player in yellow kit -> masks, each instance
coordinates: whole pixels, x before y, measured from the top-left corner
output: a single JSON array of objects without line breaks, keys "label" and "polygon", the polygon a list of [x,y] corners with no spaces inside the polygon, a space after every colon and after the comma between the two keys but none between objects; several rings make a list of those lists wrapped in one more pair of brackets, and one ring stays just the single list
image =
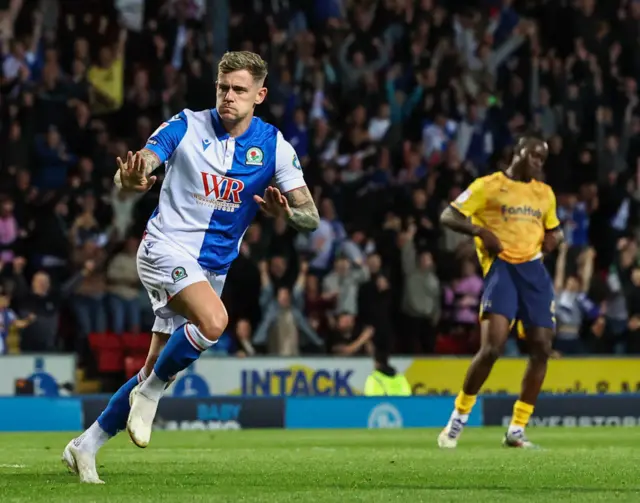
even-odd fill
[{"label": "player in yellow kit", "polygon": [[535,138],[524,138],[518,143],[511,166],[504,172],[500,172],[475,180],[442,214],[441,223],[455,231],[474,236],[478,256],[484,276],[484,291],[481,303],[481,347],[471,363],[448,424],[437,439],[442,448],[455,448],[481,388],[502,351],[514,322],[521,321],[525,330],[529,353],[529,363],[524,376],[521,393],[514,406],[512,419],[504,438],[503,444],[511,447],[535,447],[527,438],[524,432],[545,377],[555,326],[555,305],[553,283],[542,261],[543,254],[552,251],[562,238],[556,211],[555,195],[549,186],[539,181],[548,152],[547,143]]}]

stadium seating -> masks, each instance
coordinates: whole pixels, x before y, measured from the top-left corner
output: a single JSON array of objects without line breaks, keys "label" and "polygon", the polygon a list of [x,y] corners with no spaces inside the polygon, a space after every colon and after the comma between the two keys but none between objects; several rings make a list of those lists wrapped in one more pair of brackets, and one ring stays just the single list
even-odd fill
[{"label": "stadium seating", "polygon": [[111,333],[93,333],[89,335],[89,343],[91,350],[95,356],[97,361],[98,371],[102,373],[114,373],[124,371],[124,350],[122,341],[122,337]]},{"label": "stadium seating", "polygon": [[146,355],[138,354],[140,355],[136,355],[126,356],[124,362],[124,368],[127,380],[128,379],[137,374],[144,365],[146,360]]},{"label": "stadium seating", "polygon": [[151,334],[146,333],[136,334],[127,333],[122,334],[121,339],[124,351],[127,356],[137,356],[141,355],[146,357],[151,341]]}]

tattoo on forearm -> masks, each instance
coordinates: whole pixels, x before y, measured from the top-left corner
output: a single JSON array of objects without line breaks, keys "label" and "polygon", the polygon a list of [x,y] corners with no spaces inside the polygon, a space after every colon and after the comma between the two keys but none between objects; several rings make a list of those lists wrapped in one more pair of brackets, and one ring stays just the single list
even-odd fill
[{"label": "tattoo on forearm", "polygon": [[288,219],[289,224],[297,230],[303,232],[310,232],[316,229],[319,224],[319,215],[311,194],[306,186],[286,193],[285,196],[293,213]]},{"label": "tattoo on forearm", "polygon": [[150,150],[143,148],[140,152],[141,156],[145,162],[146,170],[145,176],[150,175],[154,170],[158,168],[161,164],[160,160],[156,154]]},{"label": "tattoo on forearm", "polygon": [[[143,148],[140,152],[141,157],[144,159],[145,165],[145,176],[147,177],[156,169],[162,164],[160,160],[156,154],[150,150]],[[117,187],[121,190],[126,190],[122,183],[122,179],[120,170],[118,170],[114,176],[114,182]],[[126,159],[124,162],[126,163]]]}]

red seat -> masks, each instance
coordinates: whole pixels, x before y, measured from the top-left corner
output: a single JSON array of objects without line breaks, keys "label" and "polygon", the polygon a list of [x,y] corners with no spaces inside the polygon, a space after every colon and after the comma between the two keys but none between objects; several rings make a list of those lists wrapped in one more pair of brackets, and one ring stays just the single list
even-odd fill
[{"label": "red seat", "polygon": [[99,350],[110,349],[122,349],[122,342],[120,337],[114,334],[110,333],[93,333],[89,335],[89,345],[93,351]]},{"label": "red seat", "polygon": [[434,352],[437,354],[446,355],[460,355],[467,354],[468,350],[468,346],[467,341],[461,339],[453,336],[441,334],[437,336]]},{"label": "red seat", "polygon": [[96,358],[98,371],[102,373],[109,373],[122,372],[124,369],[124,354],[121,340],[119,336],[109,333],[93,333],[89,335],[89,345]]},{"label": "red seat", "polygon": [[127,355],[147,355],[151,341],[151,334],[146,333],[136,334],[125,333],[121,336],[121,340],[124,347],[124,350]]},{"label": "red seat", "polygon": [[126,356],[124,362],[126,378],[129,379],[138,373],[140,369],[144,367],[146,360],[146,356]]},{"label": "red seat", "polygon": [[113,373],[122,372],[124,369],[123,353],[121,349],[105,349],[97,352],[96,356],[98,365],[98,371],[102,373]]}]

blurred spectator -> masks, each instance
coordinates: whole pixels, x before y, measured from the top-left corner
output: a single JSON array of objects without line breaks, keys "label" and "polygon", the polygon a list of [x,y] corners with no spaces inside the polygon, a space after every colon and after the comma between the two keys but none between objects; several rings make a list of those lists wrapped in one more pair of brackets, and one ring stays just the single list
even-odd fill
[{"label": "blurred spectator", "polygon": [[45,269],[48,273],[57,277],[60,273],[69,263],[69,224],[68,220],[69,212],[67,197],[62,197],[58,199],[53,199],[52,203],[42,205],[30,224],[32,230],[31,251],[30,259],[33,263],[33,267]]},{"label": "blurred spectator", "polygon": [[322,274],[326,273],[330,268],[331,263],[340,244],[346,237],[346,233],[343,224],[337,219],[333,202],[329,199],[324,199],[321,203],[319,209],[321,219],[319,226],[310,236],[310,251],[312,255],[310,266],[312,270]]},{"label": "blurred spectator", "polygon": [[581,249],[589,244],[589,227],[590,219],[587,204],[583,201],[578,200],[577,195],[573,194],[561,195],[558,199],[557,215],[561,223],[566,243],[570,246],[574,246]]},{"label": "blurred spectator", "polygon": [[259,260],[261,257],[270,256],[282,256],[288,263],[293,264],[297,263],[297,255],[295,243],[296,232],[289,226],[284,218],[278,218],[273,220],[273,226],[271,235],[267,237],[268,246],[262,249],[260,253],[254,253],[254,257]]},{"label": "blurred spectator", "polygon": [[390,281],[385,274],[378,272],[370,278],[370,280],[362,284],[358,293],[358,316],[357,320],[359,325],[370,326],[374,331],[374,344],[376,348],[389,348],[393,342],[393,334],[394,330],[393,317],[393,301]]},{"label": "blurred spectator", "polygon": [[621,239],[618,243],[618,252],[617,257],[612,265],[607,278],[607,285],[609,289],[609,296],[607,303],[604,332],[596,339],[594,347],[598,353],[623,353],[625,350],[630,306],[627,303],[626,292],[630,290],[632,285],[632,271],[638,263],[638,244],[633,240]]},{"label": "blurred spectator", "polygon": [[[149,331],[148,305],[137,300],[133,235],[141,235],[159,197],[162,179],[144,196],[122,194],[113,189],[114,158],[140,148],[160,123],[185,108],[213,107],[214,57],[221,48],[257,50],[269,63],[269,97],[256,113],[277,125],[294,146],[323,220],[311,236],[300,236],[283,221],[257,218],[246,234],[239,257],[230,270],[223,297],[233,326],[214,351],[219,355],[253,355],[256,337],[265,349],[288,354],[319,350],[310,342],[315,335],[332,355],[370,354],[373,345],[404,352],[471,352],[477,342],[476,320],[481,284],[471,238],[440,228],[438,214],[476,178],[508,167],[514,142],[524,133],[537,134],[549,142],[550,153],[543,175],[554,190],[567,247],[545,259],[557,285],[558,350],[565,354],[638,352],[640,337],[637,260],[640,231],[640,101],[638,97],[637,24],[640,14],[637,2],[435,2],[431,0],[285,2],[231,2],[228,41],[204,23],[206,2],[162,1],[127,6],[112,0],[87,3],[10,0],[0,16],[0,140],[2,147],[0,170],[0,276],[18,317],[37,316],[22,332],[22,349],[51,351],[63,346],[57,331],[78,333],[77,349],[90,331]],[[260,310],[260,264],[267,264],[271,292]],[[84,276],[76,271],[91,263]],[[309,263],[305,278],[298,274]]]},{"label": "blurred spectator", "polygon": [[340,251],[349,261],[358,267],[363,267],[365,264],[367,256],[375,252],[375,244],[372,239],[367,239],[366,233],[360,229],[356,229],[350,233],[350,237],[342,243]]},{"label": "blurred spectator", "polygon": [[11,262],[15,256],[14,251],[19,235],[18,223],[14,215],[14,204],[12,200],[5,198],[0,198],[0,263]]},{"label": "blurred spectator", "polygon": [[236,323],[235,332],[235,339],[237,340],[239,348],[236,354],[238,356],[253,356],[257,353],[251,342],[252,336],[252,330],[250,322],[245,319],[241,319]]},{"label": "blurred spectator", "polygon": [[377,349],[374,356],[374,361],[375,369],[368,377],[365,383],[363,394],[366,396],[412,396],[412,391],[410,385],[406,378],[403,374],[397,372],[397,370],[389,364],[389,359],[388,354]]},{"label": "blurred spectator", "polygon": [[328,326],[328,313],[334,304],[334,299],[327,296],[323,296],[321,291],[319,277],[309,273],[305,281],[305,314],[308,318],[311,326],[317,332],[326,333]]},{"label": "blurred spectator", "polygon": [[353,315],[357,315],[358,307],[357,296],[358,298],[358,290],[361,284],[368,279],[369,275],[365,265],[353,265],[346,256],[337,256],[333,271],[324,277],[322,285],[323,298],[328,301],[334,302],[334,314],[339,313],[348,313]]},{"label": "blurred spectator", "polygon": [[417,253],[414,242],[416,231],[416,225],[412,223],[403,237],[404,242],[401,249],[404,278],[404,290],[402,298],[402,311],[405,317],[404,329],[401,338],[404,351],[432,353],[435,347],[436,329],[441,313],[441,290],[440,283],[435,273],[433,257],[430,252],[424,251]]},{"label": "blurred spectator", "polygon": [[[98,62],[90,67],[88,73],[88,79],[91,86],[91,100],[92,110],[95,115],[102,115],[115,112],[122,106],[124,97],[124,52],[128,33],[126,29],[122,28],[119,34],[117,45],[114,47],[109,44],[104,44],[99,51]],[[107,30],[103,27],[108,21],[104,18],[100,18],[100,29]]]},{"label": "blurred spectator", "polygon": [[452,283],[444,288],[444,307],[448,310],[450,319],[453,324],[471,328],[477,324],[481,296],[483,288],[483,282],[481,277],[478,273],[476,264],[470,260],[464,260],[461,265],[461,271],[459,276],[455,278]]},{"label": "blurred spectator", "polygon": [[88,262],[92,264],[91,272],[83,277],[75,289],[71,302],[78,326],[78,342],[82,341],[91,333],[102,333],[106,331],[107,325],[105,308],[106,280],[105,272],[101,269],[105,260],[105,252],[92,240],[87,240],[75,251],[73,257],[73,264],[77,269]]},{"label": "blurred spectator", "polygon": [[46,134],[37,139],[37,148],[36,152],[38,168],[37,183],[40,189],[59,189],[63,187],[67,180],[68,169],[74,163],[76,159],[74,155],[67,152],[67,147],[59,132],[55,126],[50,126]]},{"label": "blurred spectator", "polygon": [[134,209],[137,202],[142,196],[134,193],[128,193],[120,191],[114,186],[111,192],[109,203],[113,212],[112,228],[115,239],[120,240],[124,239],[132,229],[134,222]]},{"label": "blurred spectator", "polygon": [[30,325],[35,320],[35,316],[32,312],[25,319],[19,319],[15,312],[10,307],[11,300],[5,291],[0,288],[0,355],[7,354],[8,349],[7,342],[7,338],[10,331],[13,328],[21,330]]},{"label": "blurred spectator", "polygon": [[599,317],[604,314],[604,310],[596,305],[588,296],[590,291],[594,265],[595,252],[591,247],[581,253],[578,259],[578,271],[572,276],[566,275],[567,255],[569,244],[565,242],[560,245],[556,266],[555,278],[554,282],[557,299],[556,304],[556,313],[557,331],[553,347],[562,354],[576,355],[584,352],[584,343],[580,336],[580,331],[584,321],[592,323]]},{"label": "blurred spectator", "polygon": [[372,355],[374,348],[373,340],[375,332],[374,328],[370,326],[364,326],[361,330],[357,330],[355,316],[348,313],[340,313],[336,316],[334,328],[330,331],[328,341],[328,348],[331,353],[338,356],[353,356]]},{"label": "blurred spectator", "polygon": [[241,355],[235,338],[228,328],[227,329],[218,340],[207,352],[208,355],[225,357],[228,356],[247,356],[243,354]]},{"label": "blurred spectator", "polygon": [[60,342],[57,335],[60,315],[61,304],[71,293],[78,283],[91,273],[95,267],[93,262],[88,261],[81,265],[82,270],[74,275],[57,289],[52,289],[50,278],[46,272],[40,271],[35,273],[32,279],[30,289],[21,275],[16,276],[19,280],[14,294],[20,315],[27,317],[32,314],[35,316],[34,321],[22,331],[20,345],[21,352],[46,352],[55,351],[60,348]]},{"label": "blurred spectator", "polygon": [[640,267],[636,264],[631,273],[631,280],[625,290],[626,300],[629,307],[629,314],[628,327],[629,331],[626,350],[627,353],[636,355],[640,354]]},{"label": "blurred spectator", "polygon": [[[269,276],[267,263],[262,261],[259,265],[261,276],[262,288],[260,302],[263,313],[262,320],[253,338],[253,345],[267,345],[268,353],[280,356],[296,356],[300,354],[300,349],[308,342],[321,348],[323,342],[315,332],[303,314],[305,281],[308,266],[304,262],[301,266],[299,275],[292,289],[281,286],[275,289]],[[302,334],[306,340],[301,339]]]},{"label": "blurred spectator", "polygon": [[136,238],[129,237],[125,242],[124,250],[112,257],[106,272],[109,309],[111,320],[112,333],[121,334],[125,332],[137,334],[140,329],[140,317],[139,292],[141,285],[137,273],[137,267],[136,256],[140,241]]},{"label": "blurred spectator", "polygon": [[89,195],[84,200],[82,211],[77,217],[73,223],[70,230],[70,238],[72,246],[76,247],[80,247],[90,240],[97,240],[100,234],[100,228],[97,220],[95,217],[95,199]]}]

